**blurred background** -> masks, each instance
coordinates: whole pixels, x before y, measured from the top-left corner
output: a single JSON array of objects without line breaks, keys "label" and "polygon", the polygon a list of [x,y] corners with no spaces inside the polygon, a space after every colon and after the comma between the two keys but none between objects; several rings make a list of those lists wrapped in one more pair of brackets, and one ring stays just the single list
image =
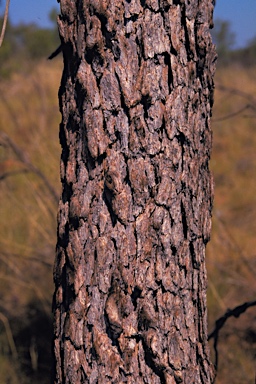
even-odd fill
[{"label": "blurred background", "polygon": [[[46,0],[35,5],[34,0],[12,0],[5,39],[0,51],[0,270],[0,384],[49,383],[51,367],[51,346],[52,324],[51,305],[53,289],[52,274],[56,237],[56,217],[58,198],[60,193],[59,166],[60,149],[58,135],[60,118],[57,95],[62,71],[62,59],[58,57],[50,62],[45,59],[59,46],[56,18],[58,10],[54,0]],[[255,300],[256,286],[255,280],[256,268],[256,133],[256,1],[217,0],[213,38],[219,54],[218,66],[215,79],[216,87],[212,124],[214,137],[211,167],[215,181],[215,195],[212,237],[207,249],[209,326],[209,333],[213,330],[217,319],[230,309],[247,301]],[[238,318],[231,317],[220,331],[218,347],[219,365],[216,384],[240,384],[253,382],[255,373],[256,333],[256,307],[252,307]],[[5,5],[3,0],[0,4],[0,14],[3,15]]]}]

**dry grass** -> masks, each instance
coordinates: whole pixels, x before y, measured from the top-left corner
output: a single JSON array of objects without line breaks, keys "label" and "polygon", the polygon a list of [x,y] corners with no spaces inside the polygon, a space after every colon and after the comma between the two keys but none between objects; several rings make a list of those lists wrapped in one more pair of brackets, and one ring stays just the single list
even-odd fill
[{"label": "dry grass", "polygon": [[[214,142],[211,165],[215,181],[215,195],[212,238],[207,250],[207,257],[209,284],[208,295],[209,317],[209,329],[213,328],[216,319],[225,313],[228,308],[232,308],[246,301],[255,300],[256,286],[255,280],[256,266],[255,252],[256,246],[255,234],[256,230],[256,183],[255,179],[256,167],[256,137],[255,133],[256,123],[256,81],[255,68],[247,69],[236,67],[228,67],[217,72],[215,102],[212,125],[214,134]],[[230,319],[220,333],[219,352],[219,371],[216,383],[221,384],[240,384],[253,382],[255,374],[256,328],[255,322],[256,318],[255,306],[237,319]],[[233,116],[227,119],[221,118],[229,115]],[[236,114],[237,110],[242,112]]]},{"label": "dry grass", "polygon": [[[31,73],[15,74],[7,81],[2,83],[0,89],[0,189],[1,204],[0,209],[0,224],[1,228],[0,241],[0,287],[1,291],[0,308],[1,315],[9,319],[19,355],[19,362],[15,362],[11,352],[5,327],[0,317],[0,344],[6,347],[0,350],[0,359],[1,369],[0,382],[31,382],[32,377],[36,383],[36,377],[27,368],[32,363],[32,355],[27,353],[31,348],[35,331],[27,332],[28,343],[27,351],[23,351],[19,342],[28,327],[28,322],[36,321],[39,317],[38,307],[42,316],[51,317],[51,305],[53,288],[52,279],[52,267],[55,253],[56,231],[56,217],[58,197],[60,192],[59,173],[59,162],[60,150],[58,138],[58,127],[60,119],[57,95],[61,73],[61,63],[57,61],[53,63],[45,62],[35,67]],[[14,362],[17,370],[9,370]],[[49,355],[51,338],[47,342]],[[37,362],[44,364],[40,359],[40,355]],[[50,365],[46,370],[49,376]],[[49,382],[49,377],[44,382]],[[42,334],[41,338],[47,337]]]}]

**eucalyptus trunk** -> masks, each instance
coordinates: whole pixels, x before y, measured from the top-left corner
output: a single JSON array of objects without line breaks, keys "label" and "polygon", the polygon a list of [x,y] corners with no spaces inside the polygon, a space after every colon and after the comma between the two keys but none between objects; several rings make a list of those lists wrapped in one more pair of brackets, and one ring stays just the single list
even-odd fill
[{"label": "eucalyptus trunk", "polygon": [[54,308],[55,320],[54,343],[55,364],[54,383],[155,383],[212,383],[213,377],[207,341],[207,329],[205,248],[210,236],[212,197],[212,180],[209,168],[212,135],[210,127],[213,87],[213,76],[216,56],[209,30],[212,23],[213,2],[209,0],[60,0],[61,12],[59,25],[64,61],[64,67],[59,96],[62,119],[60,127],[62,193],[59,206],[57,251],[54,274],[55,283]]}]

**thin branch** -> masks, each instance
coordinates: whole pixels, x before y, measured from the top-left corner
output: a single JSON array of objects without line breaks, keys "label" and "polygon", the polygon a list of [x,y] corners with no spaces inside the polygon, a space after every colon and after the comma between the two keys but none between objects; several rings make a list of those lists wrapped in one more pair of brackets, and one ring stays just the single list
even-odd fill
[{"label": "thin branch", "polygon": [[[255,104],[256,102],[255,98],[249,93],[245,92],[235,88],[229,87],[224,86],[219,84],[216,84],[216,89],[220,90],[221,91],[227,92],[233,95],[235,95],[234,94],[244,98],[250,101],[250,103],[251,103]],[[255,109],[255,106],[254,107]]]},{"label": "thin branch", "polygon": [[[227,92],[233,95],[236,95],[241,97],[247,100],[249,103],[247,104],[237,111],[231,113],[227,115],[217,118],[213,118],[212,121],[215,122],[223,121],[234,117],[240,114],[246,110],[249,109],[256,110],[256,101],[254,97],[250,94],[248,93],[235,88],[227,87],[219,84],[215,87],[220,91]],[[254,116],[249,116],[252,117],[256,117]]]},{"label": "thin branch", "polygon": [[226,120],[234,117],[240,114],[247,109],[253,108],[255,107],[253,107],[249,104],[247,105],[246,105],[237,111],[221,117],[220,118],[212,119],[212,122],[217,122]]},{"label": "thin branch", "polygon": [[[30,263],[33,262],[37,263],[48,268],[49,267],[51,268],[53,263],[52,260],[47,261],[47,258],[50,259],[48,253],[46,252],[38,252],[36,249],[33,257],[28,255],[24,256],[18,253],[11,252],[7,251],[1,251],[0,254],[0,262],[5,264],[10,270],[16,274],[16,276],[21,276],[21,272],[19,268],[16,266],[20,266],[22,261],[23,265],[24,264],[28,262]],[[18,259],[18,263],[16,260],[13,259]]]},{"label": "thin branch", "polygon": [[243,117],[243,118],[254,119],[256,118],[256,114],[252,115],[248,114],[244,114]]},{"label": "thin branch", "polygon": [[6,28],[7,25],[8,15],[10,0],[6,0],[6,5],[5,10],[3,23],[0,39],[0,47],[1,47],[3,42]]},{"label": "thin branch", "polygon": [[24,169],[13,171],[6,172],[0,175],[0,181],[1,181],[7,178],[8,177],[13,176],[18,174],[27,173],[30,171],[26,168],[27,169]]},{"label": "thin branch", "polygon": [[256,306],[256,301],[249,301],[251,302],[246,302],[232,309],[228,309],[224,315],[217,320],[216,319],[215,325],[215,329],[208,335],[208,339],[209,341],[212,337],[214,340],[215,362],[215,368],[217,373],[218,367],[218,344],[219,332],[230,317],[234,317],[237,318],[249,308],[249,307]]},{"label": "thin branch", "polygon": [[48,60],[52,60],[54,58],[60,53],[62,52],[62,45],[60,45],[48,58]]},{"label": "thin branch", "polygon": [[8,341],[13,358],[17,360],[18,359],[18,355],[14,340],[10,325],[8,320],[7,317],[0,312],[0,319],[2,322],[5,328],[5,330]]},{"label": "thin branch", "polygon": [[250,261],[249,262],[248,257],[237,241],[237,240],[233,235],[225,221],[222,217],[219,212],[216,212],[215,217],[222,226],[221,232],[223,233],[223,229],[226,234],[228,239],[228,243],[229,247],[235,251],[239,256],[240,259],[242,259],[243,263],[247,268],[248,272],[254,277],[255,275],[255,271],[254,271]]},{"label": "thin branch", "polygon": [[0,272],[0,279],[2,280],[6,280],[11,283],[20,285],[21,287],[25,287],[30,290],[35,292],[42,307],[47,315],[49,314],[49,309],[51,305],[51,302],[42,291],[39,286],[34,283],[30,283],[17,278],[11,275],[6,274]]},{"label": "thin branch", "polygon": [[44,183],[50,192],[55,201],[58,202],[59,198],[59,197],[54,188],[49,181],[42,171],[33,165],[29,160],[27,156],[23,152],[12,140],[6,133],[0,131],[0,135],[7,144],[13,151],[16,155],[19,160],[27,167],[27,169],[37,175]]}]

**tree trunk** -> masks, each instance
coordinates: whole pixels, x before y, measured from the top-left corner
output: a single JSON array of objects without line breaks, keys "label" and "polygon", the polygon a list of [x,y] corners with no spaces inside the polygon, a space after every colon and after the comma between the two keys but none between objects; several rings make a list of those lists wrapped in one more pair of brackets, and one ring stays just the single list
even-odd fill
[{"label": "tree trunk", "polygon": [[211,383],[213,376],[207,341],[205,246],[210,236],[212,196],[212,181],[208,166],[212,138],[209,119],[211,115],[215,53],[210,34],[213,5],[211,0],[61,0],[61,13],[59,25],[64,57],[64,70],[59,94],[62,117],[60,140],[62,146],[61,175],[63,190],[59,206],[57,252],[54,275],[56,288],[54,300],[55,325],[54,340],[55,366],[54,383],[169,383]]}]

